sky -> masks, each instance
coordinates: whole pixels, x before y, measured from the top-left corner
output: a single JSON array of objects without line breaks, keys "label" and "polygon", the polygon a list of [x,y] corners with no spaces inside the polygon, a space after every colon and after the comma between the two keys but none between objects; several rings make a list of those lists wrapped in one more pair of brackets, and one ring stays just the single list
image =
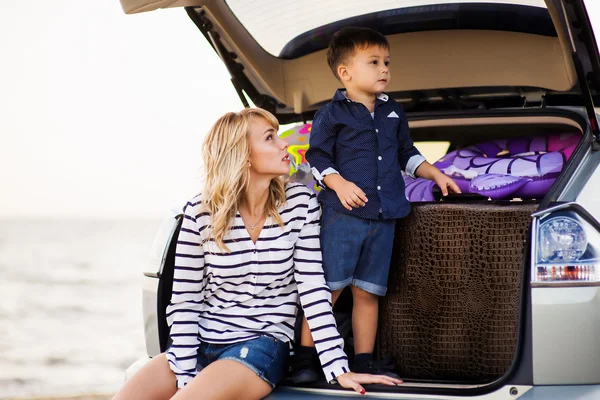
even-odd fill
[{"label": "sky", "polygon": [[242,105],[230,82],[226,69],[183,9],[171,9],[135,15],[124,15],[118,0],[87,1],[81,0],[0,0],[0,47],[2,54],[0,83],[0,218],[43,217],[96,218],[161,216],[171,207],[180,205],[199,190],[201,144],[204,134],[218,117],[228,111],[241,109]]},{"label": "sky", "polygon": [[[212,49],[182,9],[169,9],[134,15],[124,15],[117,0],[0,0],[0,48],[2,52],[0,85],[0,218],[109,218],[161,216],[172,207],[178,207],[200,190],[201,143],[205,133],[221,114],[242,108],[225,68]],[[597,26],[600,4],[586,1],[593,25]]]}]

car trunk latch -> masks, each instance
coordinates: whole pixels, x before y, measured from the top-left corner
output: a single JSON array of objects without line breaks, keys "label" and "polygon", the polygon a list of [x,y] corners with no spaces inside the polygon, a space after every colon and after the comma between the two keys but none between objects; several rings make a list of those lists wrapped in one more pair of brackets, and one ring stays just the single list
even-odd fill
[{"label": "car trunk latch", "polygon": [[544,108],[546,104],[545,103],[545,99],[546,91],[536,91],[526,92],[521,89],[520,93],[523,98],[523,108]]}]

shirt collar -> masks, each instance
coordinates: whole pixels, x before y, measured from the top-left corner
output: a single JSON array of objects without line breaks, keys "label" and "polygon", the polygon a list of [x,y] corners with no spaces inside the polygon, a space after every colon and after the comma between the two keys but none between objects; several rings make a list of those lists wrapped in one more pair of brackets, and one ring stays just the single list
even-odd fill
[{"label": "shirt collar", "polygon": [[[339,101],[343,101],[352,102],[347,96],[347,91],[342,89],[338,89],[335,93],[333,100]],[[389,100],[389,96],[386,94],[382,92],[377,97],[377,99],[386,102]]]},{"label": "shirt collar", "polygon": [[380,93],[377,97],[377,99],[384,101],[382,102],[387,102],[389,100],[389,96],[386,94],[382,92],[383,93]]}]

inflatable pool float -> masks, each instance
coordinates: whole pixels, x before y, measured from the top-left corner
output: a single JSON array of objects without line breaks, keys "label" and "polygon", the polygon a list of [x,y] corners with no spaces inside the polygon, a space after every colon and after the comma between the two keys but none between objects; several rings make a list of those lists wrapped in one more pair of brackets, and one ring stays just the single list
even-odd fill
[{"label": "inflatable pool float", "polygon": [[[433,164],[453,179],[464,193],[478,193],[494,200],[511,198],[534,199],[542,198],[553,184],[576,147],[581,137],[577,132],[542,136],[501,139],[485,142],[450,152]],[[434,201],[433,191],[435,184],[422,178],[413,179],[404,175],[407,199],[412,202]]]},{"label": "inflatable pool float", "polygon": [[[581,138],[580,133],[566,133],[543,136],[521,137],[495,140],[484,142],[450,152],[433,164],[455,181],[463,193],[477,193],[495,200],[512,198],[539,199],[545,195],[562,170]],[[320,188],[313,176],[305,155],[309,147],[311,124],[301,124],[286,130],[279,135],[289,143],[288,151],[290,156],[290,181],[303,183],[316,193]],[[421,178],[414,179],[403,174],[406,188],[405,195],[410,202],[436,201],[432,192],[437,188],[434,182]]]},{"label": "inflatable pool float", "polygon": [[303,124],[288,129],[281,133],[280,137],[289,143],[288,152],[290,155],[290,181],[303,183],[316,193],[321,190],[312,174],[310,166],[306,160],[305,154],[309,147],[309,141],[311,129],[311,124]]}]

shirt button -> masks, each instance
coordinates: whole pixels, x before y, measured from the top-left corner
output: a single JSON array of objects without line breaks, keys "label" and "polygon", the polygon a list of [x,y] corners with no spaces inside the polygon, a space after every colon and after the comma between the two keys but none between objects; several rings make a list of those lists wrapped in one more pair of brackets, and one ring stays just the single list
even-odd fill
[{"label": "shirt button", "polygon": [[377,186],[377,190],[381,190],[381,186]]},{"label": "shirt button", "polygon": [[377,129],[375,129],[375,132],[378,133],[380,131]]},{"label": "shirt button", "polygon": [[380,160],[382,160],[382,156],[378,156],[378,160],[382,161]]}]

